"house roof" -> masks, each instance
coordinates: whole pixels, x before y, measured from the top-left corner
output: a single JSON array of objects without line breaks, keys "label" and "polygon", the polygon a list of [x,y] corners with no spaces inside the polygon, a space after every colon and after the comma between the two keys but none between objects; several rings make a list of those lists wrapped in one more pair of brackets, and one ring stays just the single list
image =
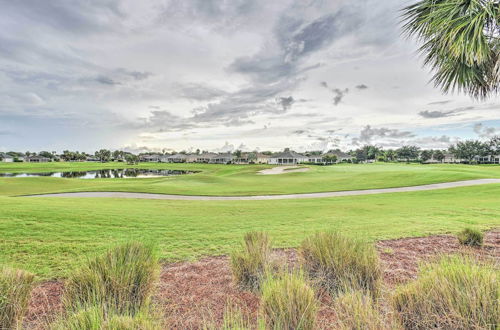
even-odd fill
[{"label": "house roof", "polygon": [[187,155],[183,154],[182,154],[178,153],[180,154],[176,154],[168,156],[167,158],[172,159],[183,159],[187,158]]},{"label": "house roof", "polygon": [[293,151],[286,151],[276,154],[273,155],[269,158],[302,158],[307,157],[303,155],[295,152]]}]

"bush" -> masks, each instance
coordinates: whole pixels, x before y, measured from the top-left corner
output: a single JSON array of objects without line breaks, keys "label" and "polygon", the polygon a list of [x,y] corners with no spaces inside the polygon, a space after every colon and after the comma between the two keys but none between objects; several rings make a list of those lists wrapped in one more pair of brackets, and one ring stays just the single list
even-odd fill
[{"label": "bush", "polygon": [[3,267],[0,270],[0,329],[13,329],[18,327],[22,320],[27,310],[32,290],[35,284],[35,277],[33,274],[20,270]]},{"label": "bush", "polygon": [[390,319],[381,312],[373,302],[372,298],[361,291],[352,291],[352,292],[341,294],[334,302],[333,307],[336,313],[337,323],[335,329],[344,330],[389,330],[398,329],[398,327],[393,320]]},{"label": "bush", "polygon": [[137,313],[133,316],[129,315],[121,315],[111,312],[107,312],[101,307],[96,306],[74,311],[62,319],[56,322],[51,326],[51,330],[136,330],[158,330],[162,329],[159,322],[152,317],[146,312]]},{"label": "bush", "polygon": [[241,287],[245,289],[255,290],[259,288],[261,282],[267,270],[268,263],[271,250],[271,246],[269,238],[267,234],[262,232],[250,232],[245,235],[241,250],[236,251],[231,254],[231,268],[234,280]]},{"label": "bush", "polygon": [[499,304],[500,300],[499,271],[491,264],[479,264],[470,258],[458,257],[444,257],[437,263],[424,265],[420,270],[417,280],[398,288],[393,297],[393,304],[395,309],[400,315],[402,323],[406,329],[428,329],[432,328],[449,329],[499,329]]},{"label": "bush", "polygon": [[464,230],[457,235],[460,244],[470,246],[474,246],[478,247],[483,245],[483,241],[484,235],[481,231],[470,228],[465,228]]},{"label": "bush", "polygon": [[332,295],[351,290],[361,290],[370,293],[374,298],[378,295],[381,283],[382,273],[377,253],[373,245],[354,239],[343,236],[338,233],[318,233],[304,240],[299,249],[299,255],[303,266],[320,287],[329,291]]},{"label": "bush", "polygon": [[67,282],[64,297],[64,301],[66,308],[74,310],[91,306],[97,306],[102,305],[104,309],[115,310],[119,313],[128,313],[132,315],[137,311],[148,304],[159,272],[158,259],[152,247],[138,243],[128,243],[110,250],[102,256],[90,260],[82,267],[70,276]]},{"label": "bush", "polygon": [[261,303],[262,315],[269,329],[303,329],[301,330],[313,329],[316,321],[318,306],[313,289],[307,284],[303,273],[298,272],[294,273],[285,273],[277,277],[270,277],[263,281]]}]

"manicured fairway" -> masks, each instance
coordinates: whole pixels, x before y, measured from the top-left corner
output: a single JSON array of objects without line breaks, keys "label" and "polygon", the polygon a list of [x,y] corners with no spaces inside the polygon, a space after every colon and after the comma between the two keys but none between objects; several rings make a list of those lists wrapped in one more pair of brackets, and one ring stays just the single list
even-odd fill
[{"label": "manicured fairway", "polygon": [[[175,165],[141,163],[140,167],[200,170],[198,174],[175,177],[148,179],[107,179],[91,180],[48,178],[0,178],[0,264],[5,263],[34,272],[44,278],[60,277],[90,254],[100,252],[112,245],[129,240],[140,240],[157,243],[165,260],[181,260],[228,253],[235,246],[245,232],[251,230],[266,230],[275,238],[275,247],[294,247],[307,235],[316,231],[338,229],[349,235],[365,237],[372,240],[450,232],[456,232],[469,225],[484,229],[500,226],[500,185],[496,184],[431,191],[299,200],[249,201],[173,201],[159,200],[76,198],[32,198],[11,196],[48,192],[98,190],[215,195],[244,195],[296,193],[393,187],[482,178],[500,178],[500,166],[374,164],[313,167],[307,172],[268,176],[256,175],[257,171],[268,166],[238,166],[181,164]],[[25,171],[118,168],[117,164],[55,164],[1,164],[0,171]]]},{"label": "manicured fairway", "polygon": [[[201,173],[171,177],[144,179],[110,179],[88,180],[38,177],[32,178],[0,178],[0,195],[10,196],[14,195],[74,191],[122,191],[193,195],[224,195],[229,196],[302,193],[396,187],[485,178],[500,178],[500,166],[438,165],[396,164],[346,164],[331,166],[311,166],[309,172],[291,173],[276,175],[258,175],[258,171],[269,166],[186,164],[168,164],[149,163],[138,166],[144,168],[157,168],[197,170]],[[76,170],[127,167],[123,164],[111,163],[102,164],[96,163],[5,164],[0,164],[0,172],[25,171]]]},{"label": "manicured fairway", "polygon": [[296,246],[306,235],[319,230],[339,229],[350,235],[378,239],[425,235],[434,233],[455,232],[470,224],[482,229],[500,226],[500,184],[434,191],[306,200],[254,201],[223,201],[211,202],[104,199],[64,199],[0,197],[0,263],[6,263],[35,272],[44,278],[64,276],[67,270],[76,265],[87,255],[99,252],[113,244],[129,240],[153,241],[158,244],[165,259],[176,260],[227,253],[235,246],[245,231],[253,230],[268,230],[275,240],[275,246],[286,247]]}]

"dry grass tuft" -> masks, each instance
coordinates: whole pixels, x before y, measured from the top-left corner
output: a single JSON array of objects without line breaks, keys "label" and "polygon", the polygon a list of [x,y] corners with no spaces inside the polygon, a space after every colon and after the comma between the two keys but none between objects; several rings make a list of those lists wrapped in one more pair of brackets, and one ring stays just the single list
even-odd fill
[{"label": "dry grass tuft", "polygon": [[484,235],[481,231],[474,229],[470,228],[466,228],[458,234],[457,237],[460,243],[460,244],[469,246],[478,247],[482,246],[483,245]]},{"label": "dry grass tuft", "polygon": [[271,249],[271,245],[270,240],[267,234],[262,232],[250,232],[245,234],[243,243],[241,249],[232,253],[231,256],[231,268],[234,280],[242,288],[252,290],[257,290],[267,271]]},{"label": "dry grass tuft", "polygon": [[262,283],[261,312],[262,316],[266,324],[268,329],[298,329],[305,330],[314,329],[317,317],[318,305],[314,290],[307,284],[305,276],[302,272],[286,272],[277,276],[270,276]]},{"label": "dry grass tuft", "polygon": [[499,329],[500,299],[499,270],[492,264],[480,264],[469,257],[454,257],[443,257],[439,262],[427,264],[422,267],[417,280],[398,288],[393,297],[393,306],[400,316],[402,323],[406,329],[428,329],[432,328],[453,329]]},{"label": "dry grass tuft", "polygon": [[335,329],[344,330],[392,330],[401,328],[396,323],[387,313],[385,314],[381,311],[380,306],[377,306],[373,301],[372,297],[368,296],[363,291],[354,291],[342,294],[336,298],[333,305],[337,318],[337,323]]},{"label": "dry grass tuft", "polygon": [[148,304],[159,274],[159,267],[158,258],[152,246],[134,242],[122,245],[110,250],[102,256],[89,260],[86,264],[71,275],[67,282],[64,295],[64,304],[67,309],[72,310],[95,306],[101,306],[105,309],[132,315]]},{"label": "dry grass tuft", "polygon": [[0,329],[15,329],[20,325],[26,313],[28,306],[32,290],[35,284],[35,275],[25,271],[5,267],[1,267],[0,270]]},{"label": "dry grass tuft", "polygon": [[328,290],[333,296],[351,290],[361,290],[368,293],[374,298],[378,296],[381,284],[382,276],[382,272],[377,252],[374,246],[370,244],[359,240],[346,237],[336,232],[330,232],[328,233],[318,233],[305,239],[302,243],[299,249],[299,254],[302,266],[308,272],[310,277],[315,281],[320,288]]}]

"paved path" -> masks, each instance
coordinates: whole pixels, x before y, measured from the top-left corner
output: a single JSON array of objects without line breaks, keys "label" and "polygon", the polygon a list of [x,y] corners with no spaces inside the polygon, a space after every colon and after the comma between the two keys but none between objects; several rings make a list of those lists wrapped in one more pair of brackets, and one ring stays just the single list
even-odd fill
[{"label": "paved path", "polygon": [[270,169],[265,169],[258,172],[258,174],[265,175],[275,175],[287,173],[300,172],[305,172],[309,170],[311,168],[306,167],[290,166],[278,166]]},{"label": "paved path", "polygon": [[471,186],[495,183],[500,184],[500,179],[478,179],[472,180],[443,183],[406,187],[361,190],[330,192],[295,194],[277,195],[241,196],[201,196],[175,195],[144,193],[122,192],[83,192],[65,193],[49,194],[25,196],[23,197],[56,197],[93,198],[97,197],[116,198],[156,199],[165,200],[205,200],[209,201],[213,200],[217,201],[226,200],[269,200],[292,199],[322,198],[329,197],[351,196],[390,193],[405,192],[422,191]]}]

